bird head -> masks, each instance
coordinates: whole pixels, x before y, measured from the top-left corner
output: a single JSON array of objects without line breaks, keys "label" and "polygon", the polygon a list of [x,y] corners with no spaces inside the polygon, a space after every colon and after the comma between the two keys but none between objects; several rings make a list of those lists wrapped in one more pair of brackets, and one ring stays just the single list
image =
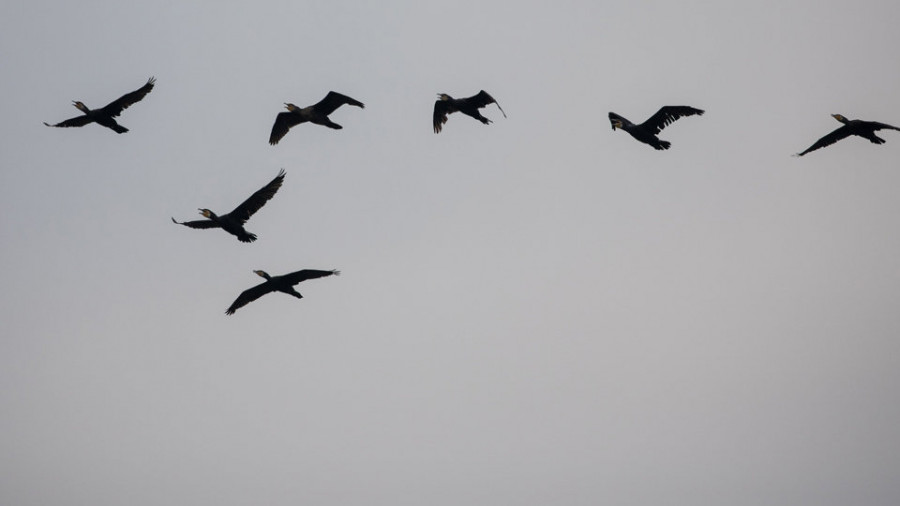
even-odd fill
[{"label": "bird head", "polygon": [[270,277],[265,271],[261,270],[254,270],[253,272],[259,276],[264,278],[268,280]]},{"label": "bird head", "polygon": [[73,101],[73,106],[80,110],[84,112],[88,112],[88,109],[82,102],[78,101]]},{"label": "bird head", "polygon": [[197,209],[199,210],[201,215],[207,218],[211,219],[216,215],[211,210],[207,209]]},{"label": "bird head", "polygon": [[438,96],[441,101],[448,101],[452,99],[452,97],[445,93],[439,93]]},{"label": "bird head", "polygon": [[288,111],[293,112],[294,112],[300,109],[299,107],[291,103],[285,103],[285,106]]},{"label": "bird head", "polygon": [[616,128],[623,129],[625,123],[624,118],[613,112],[609,112],[608,117],[611,123],[612,128],[615,132]]},{"label": "bird head", "polygon": [[832,114],[832,117],[839,121],[843,123],[846,123],[848,120],[843,115],[839,114]]}]

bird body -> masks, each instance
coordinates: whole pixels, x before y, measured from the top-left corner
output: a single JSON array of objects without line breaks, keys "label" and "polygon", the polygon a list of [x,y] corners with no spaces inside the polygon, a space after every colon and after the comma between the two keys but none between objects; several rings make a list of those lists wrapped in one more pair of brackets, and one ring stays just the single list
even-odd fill
[{"label": "bird body", "polygon": [[292,127],[302,123],[309,122],[335,129],[342,129],[342,126],[330,120],[329,115],[342,105],[351,105],[364,108],[364,104],[354,99],[331,90],[324,99],[313,105],[302,108],[290,103],[284,103],[288,112],[278,113],[270,135],[269,143],[274,146],[285,136]]},{"label": "bird body", "polygon": [[111,129],[120,134],[130,130],[118,124],[114,118],[118,117],[124,109],[141,100],[154,88],[155,78],[151,77],[145,85],[136,91],[126,94],[102,108],[92,110],[80,101],[73,101],[73,105],[85,114],[52,125],[44,122],[47,127],[80,127],[90,123],[95,123]]},{"label": "bird body", "polygon": [[820,139],[807,149],[795,155],[799,157],[817,149],[831,145],[840,140],[853,135],[859,136],[864,138],[875,144],[882,144],[887,141],[875,135],[876,131],[884,129],[900,130],[900,128],[887,124],[871,121],[857,120],[859,119],[850,120],[840,114],[833,114],[832,117],[844,124],[843,125]]},{"label": "bird body", "polygon": [[445,93],[438,94],[439,99],[435,102],[433,116],[433,127],[435,133],[441,133],[443,124],[447,122],[449,113],[460,112],[480,121],[486,125],[491,123],[492,121],[481,114],[479,110],[492,103],[497,105],[504,117],[506,117],[505,113],[494,98],[482,89],[478,94],[471,97],[456,99]]},{"label": "bird body", "polygon": [[266,279],[266,281],[242,292],[226,311],[228,315],[234,314],[236,310],[259,298],[268,293],[276,291],[281,292],[299,298],[304,297],[292,287],[303,281],[333,275],[339,275],[341,271],[335,270],[319,270],[306,269],[279,276],[271,276],[264,271],[255,269],[254,273]]},{"label": "bird body", "polygon": [[276,177],[264,187],[257,191],[246,200],[229,213],[220,216],[208,209],[199,209],[201,215],[208,219],[184,222],[179,222],[172,218],[174,223],[197,229],[220,228],[237,237],[239,241],[248,243],[257,240],[257,235],[248,232],[243,228],[246,221],[272,198],[282,185],[286,172],[282,169]]},{"label": "bird body", "polygon": [[665,150],[672,146],[670,142],[659,139],[658,135],[665,127],[684,116],[703,115],[705,111],[687,106],[664,106],[652,116],[642,124],[635,124],[623,117],[613,112],[608,114],[613,130],[617,128],[624,130],[637,140],[653,147],[658,150]]}]

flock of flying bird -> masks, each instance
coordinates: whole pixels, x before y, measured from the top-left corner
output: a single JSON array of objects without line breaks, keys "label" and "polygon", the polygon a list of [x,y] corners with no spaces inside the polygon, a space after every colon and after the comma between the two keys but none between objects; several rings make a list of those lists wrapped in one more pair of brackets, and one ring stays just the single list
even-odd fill
[{"label": "flock of flying bird", "polygon": [[[275,195],[284,181],[285,173],[283,168],[274,179],[228,213],[219,215],[206,208],[199,209],[201,215],[207,219],[182,222],[171,219],[174,223],[197,229],[220,228],[237,237],[239,241],[249,243],[258,238],[243,228],[247,221]],[[328,117],[343,104],[364,108],[364,103],[331,90],[322,100],[313,105],[302,108],[290,103],[285,103],[287,111],[277,114],[268,142],[275,146],[294,126],[307,122],[337,129],[343,128]],[[657,137],[664,128],[682,117],[705,114],[703,110],[688,106],[664,106],[643,123],[636,124],[611,111],[608,115],[613,130],[622,129],[639,141],[659,150],[668,150],[672,144]],[[94,122],[120,134],[130,131],[115,120],[125,109],[144,98],[154,88],[155,78],[151,77],[144,86],[119,98],[99,109],[91,109],[78,100],[72,104],[84,114],[52,125],[44,122],[47,127],[80,127]],[[341,274],[339,270],[323,270],[305,269],[280,276],[271,276],[260,269],[253,272],[267,280],[242,292],[225,312],[230,315],[238,309],[270,292],[278,291],[299,298],[303,297],[293,287],[305,280]],[[440,93],[433,107],[433,132],[440,133],[450,114],[458,111],[487,125],[492,121],[481,114],[480,109],[495,103],[505,118],[505,112],[491,95],[482,90],[474,96],[456,99],[445,93]],[[850,120],[839,114],[832,114],[841,126],[818,140],[808,148],[793,156],[802,156],[853,135],[865,138],[875,144],[883,144],[885,140],[875,135],[876,131],[887,129],[900,131],[899,127],[872,121]]]}]

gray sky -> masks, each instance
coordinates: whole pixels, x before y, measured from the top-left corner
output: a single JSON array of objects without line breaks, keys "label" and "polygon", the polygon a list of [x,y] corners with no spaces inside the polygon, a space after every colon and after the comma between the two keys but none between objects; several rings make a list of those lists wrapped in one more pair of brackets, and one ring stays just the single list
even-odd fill
[{"label": "gray sky", "polygon": [[[4,149],[0,152],[0,277],[0,503],[7,505],[512,505],[885,505],[900,501],[900,198],[900,134],[887,130],[883,147],[855,137],[798,159],[790,157],[840,125],[829,114],[900,124],[898,2],[627,2],[261,2],[224,8],[216,2],[8,2],[0,19]],[[280,167],[288,172],[283,188],[247,225],[260,239],[249,246],[220,231],[191,231],[168,220],[196,219],[198,206],[226,212],[276,175]],[[366,109],[343,107],[332,115],[343,131],[301,124],[273,148],[267,136],[283,103],[314,104],[332,89],[365,102]],[[72,99],[96,108],[142,85],[151,74],[159,80],[153,92],[121,116],[127,135],[101,128],[49,129],[40,124],[75,117]],[[300,284],[304,300],[270,294],[227,318],[223,312],[241,291],[260,282],[253,268],[279,274],[304,268],[341,269],[344,275]],[[680,120],[661,134],[673,147],[660,153],[609,127],[608,110],[639,123],[665,104],[699,106],[708,114]],[[454,114],[439,136],[429,125],[435,93],[470,96],[482,88],[497,98],[509,117],[489,106],[490,127]]]}]

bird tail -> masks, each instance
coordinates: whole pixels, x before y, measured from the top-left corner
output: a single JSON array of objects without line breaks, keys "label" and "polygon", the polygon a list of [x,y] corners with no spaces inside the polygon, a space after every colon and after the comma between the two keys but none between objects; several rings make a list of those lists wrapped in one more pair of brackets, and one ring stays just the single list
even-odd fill
[{"label": "bird tail", "polygon": [[116,132],[120,134],[125,133],[129,131],[129,129],[120,125],[117,124],[112,127],[111,128]]},{"label": "bird tail", "polygon": [[653,146],[658,150],[666,150],[670,148],[671,144],[670,142],[662,140],[660,140],[657,146]]},{"label": "bird tail", "polygon": [[249,243],[254,241],[257,240],[257,236],[255,234],[249,233],[245,233],[243,234],[238,236],[238,239],[242,242]]}]

